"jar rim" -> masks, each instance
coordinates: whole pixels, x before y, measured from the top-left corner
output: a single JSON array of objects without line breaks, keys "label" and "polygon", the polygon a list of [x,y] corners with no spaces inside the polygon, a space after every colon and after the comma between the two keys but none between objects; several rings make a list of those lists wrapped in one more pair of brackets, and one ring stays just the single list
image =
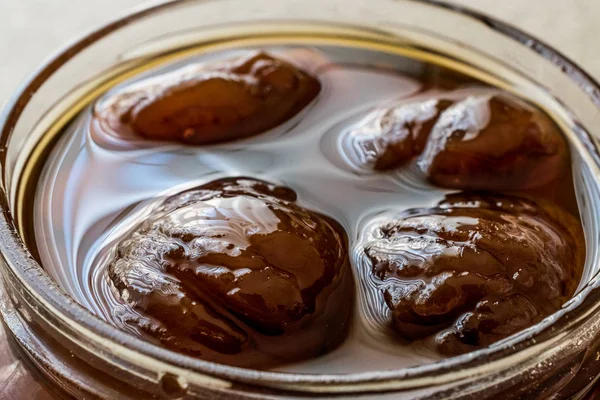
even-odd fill
[{"label": "jar rim", "polygon": [[[480,373],[482,366],[511,357],[528,357],[523,350],[533,346],[551,342],[557,332],[566,332],[588,315],[597,311],[600,306],[600,288],[591,287],[591,280],[584,287],[590,289],[579,305],[571,310],[560,310],[560,318],[552,324],[552,330],[545,329],[525,337],[512,337],[495,346],[433,363],[386,371],[377,370],[350,374],[306,374],[252,370],[213,363],[170,351],[123,331],[94,315],[59,289],[55,283],[28,251],[16,227],[11,213],[5,173],[2,174],[0,192],[0,249],[5,268],[51,313],[69,326],[103,345],[110,345],[113,354],[132,360],[152,361],[160,365],[216,378],[265,386],[282,387],[294,385],[296,390],[320,390],[315,388],[327,385],[341,385],[340,390],[354,391],[343,385],[359,385],[361,391],[373,385],[374,390],[382,389],[381,384],[386,383],[385,389],[406,389],[428,385],[427,378],[436,377],[436,384],[458,380],[462,376],[471,376],[476,367]],[[54,72],[88,46],[126,25],[161,10],[182,4],[181,0],[164,0],[145,6],[141,6],[68,44],[52,56],[32,74],[6,104],[0,116],[0,148],[6,148],[13,130],[30,98]],[[510,25],[471,9],[437,0],[407,0],[442,8],[475,19],[504,36],[527,47],[552,63],[577,84],[596,106],[600,108],[600,84],[570,59],[538,39]],[[590,134],[583,129],[578,135],[592,157],[596,167],[600,167],[600,155]],[[0,151],[0,166],[5,172],[6,152]],[[183,3],[197,0],[183,0]]]}]

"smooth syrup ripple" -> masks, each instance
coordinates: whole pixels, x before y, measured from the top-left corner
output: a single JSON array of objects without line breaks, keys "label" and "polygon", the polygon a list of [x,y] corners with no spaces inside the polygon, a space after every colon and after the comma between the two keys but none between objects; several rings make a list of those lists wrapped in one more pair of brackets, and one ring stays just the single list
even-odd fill
[{"label": "smooth syrup ripple", "polygon": [[[351,259],[359,294],[349,337],[338,349],[318,358],[278,368],[281,372],[344,373],[401,368],[436,361],[441,357],[420,342],[410,344],[398,338],[392,331],[381,289],[381,281],[377,286],[363,248],[375,239],[377,225],[395,213],[410,208],[435,206],[448,191],[428,186],[414,165],[397,172],[378,174],[366,169],[353,151],[357,144],[351,133],[353,126],[376,108],[435,94],[431,92],[419,93],[422,84],[404,75],[347,63],[362,59],[369,65],[381,63],[418,74],[421,67],[415,61],[373,51],[324,46],[319,48],[266,48],[268,52],[288,60],[317,75],[323,86],[321,94],[308,108],[278,128],[255,137],[228,143],[199,147],[124,139],[112,134],[92,118],[93,106],[86,109],[68,128],[50,156],[40,179],[35,201],[34,220],[39,253],[44,267],[65,291],[93,313],[123,329],[137,333],[124,321],[136,311],[119,299],[107,273],[107,265],[114,255],[118,244],[166,198],[178,192],[222,177],[249,176],[290,187],[298,193],[298,205],[320,212],[337,220],[347,232],[350,241]],[[201,56],[199,60],[233,57],[241,52],[237,50]],[[480,89],[473,88],[451,94],[460,99]],[[178,63],[151,73],[168,71],[182,64]],[[101,98],[95,106],[103,107]]]}]

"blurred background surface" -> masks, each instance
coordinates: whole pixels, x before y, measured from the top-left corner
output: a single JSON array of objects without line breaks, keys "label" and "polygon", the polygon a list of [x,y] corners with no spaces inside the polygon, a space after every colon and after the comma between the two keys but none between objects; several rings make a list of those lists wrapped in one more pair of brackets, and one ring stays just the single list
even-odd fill
[{"label": "blurred background surface", "polygon": [[[17,88],[22,81],[47,57],[67,42],[134,7],[144,4],[144,0],[0,0],[0,104],[4,102]],[[596,0],[448,0],[452,3],[468,6],[499,18],[537,36],[558,49],[579,63],[590,73],[600,79],[600,47],[596,44],[600,33],[600,1]]]}]

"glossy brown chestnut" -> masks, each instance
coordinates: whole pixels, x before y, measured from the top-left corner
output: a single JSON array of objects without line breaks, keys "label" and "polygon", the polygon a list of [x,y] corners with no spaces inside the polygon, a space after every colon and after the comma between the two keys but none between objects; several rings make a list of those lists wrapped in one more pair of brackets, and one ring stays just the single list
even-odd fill
[{"label": "glossy brown chestnut", "polygon": [[353,303],[353,282],[348,260],[346,236],[341,227],[329,218],[295,205],[296,194],[291,189],[248,178],[229,178],[212,182],[170,197],[154,210],[151,217],[132,230],[127,238],[119,244],[117,254],[109,266],[109,276],[123,302],[133,309],[127,324],[156,339],[169,348],[201,358],[226,364],[256,368],[263,368],[317,356],[336,346],[344,337]]},{"label": "glossy brown chestnut", "polygon": [[321,86],[318,80],[287,62],[259,52],[240,59],[189,66],[164,75],[145,80],[117,94],[107,101],[108,108],[96,111],[96,117],[105,120],[112,129],[123,134],[130,131],[139,136],[150,139],[180,142],[197,145],[235,140],[264,132],[288,120],[313,101],[320,91]]},{"label": "glossy brown chestnut", "polygon": [[398,168],[406,164],[422,153],[429,135],[440,113],[452,104],[450,100],[430,99],[408,103],[382,110],[377,110],[365,118],[362,123],[352,133],[360,142],[364,152],[372,154],[368,158],[373,158],[373,168],[380,171]]},{"label": "glossy brown chestnut", "polygon": [[394,328],[403,337],[410,340],[424,338],[433,334],[437,350],[451,356],[486,346],[538,322],[561,307],[573,294],[580,278],[585,255],[585,245],[580,225],[574,217],[553,204],[519,197],[481,194],[459,194],[450,196],[436,207],[408,210],[400,216],[378,228],[377,239],[365,249],[372,266],[372,271],[381,283],[386,304],[392,311]]},{"label": "glossy brown chestnut", "polygon": [[439,186],[458,189],[479,190],[524,190],[542,186],[557,179],[568,170],[569,160],[569,150],[566,141],[554,123],[542,112],[520,101],[505,94],[471,96],[444,111],[433,128],[424,151],[419,161],[419,166],[431,182]]}]

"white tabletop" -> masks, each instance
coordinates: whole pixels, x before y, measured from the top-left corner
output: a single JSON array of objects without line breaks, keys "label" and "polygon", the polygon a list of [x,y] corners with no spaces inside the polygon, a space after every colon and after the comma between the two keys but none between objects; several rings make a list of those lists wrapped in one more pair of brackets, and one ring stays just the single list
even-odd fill
[{"label": "white tabletop", "polygon": [[[0,0],[0,106],[15,90],[22,80],[37,67],[41,61],[72,38],[101,24],[133,6],[141,4],[144,0]],[[451,0],[457,3],[473,7],[511,23],[539,37],[558,48],[583,66],[596,77],[600,78],[600,48],[597,43],[597,37],[600,33],[600,0]],[[55,398],[26,367],[18,358],[18,354],[9,351],[2,324],[0,324],[0,399],[32,398],[47,400]],[[600,395],[592,398],[600,399]]]},{"label": "white tabletop", "polygon": [[[0,0],[0,104],[4,102],[15,90],[21,81],[55,50],[74,37],[92,29],[132,7],[141,4],[144,0]],[[469,6],[509,22],[541,38],[575,60],[596,77],[600,78],[600,47],[597,43],[600,32],[600,1],[596,0],[449,0],[456,3]]]}]

